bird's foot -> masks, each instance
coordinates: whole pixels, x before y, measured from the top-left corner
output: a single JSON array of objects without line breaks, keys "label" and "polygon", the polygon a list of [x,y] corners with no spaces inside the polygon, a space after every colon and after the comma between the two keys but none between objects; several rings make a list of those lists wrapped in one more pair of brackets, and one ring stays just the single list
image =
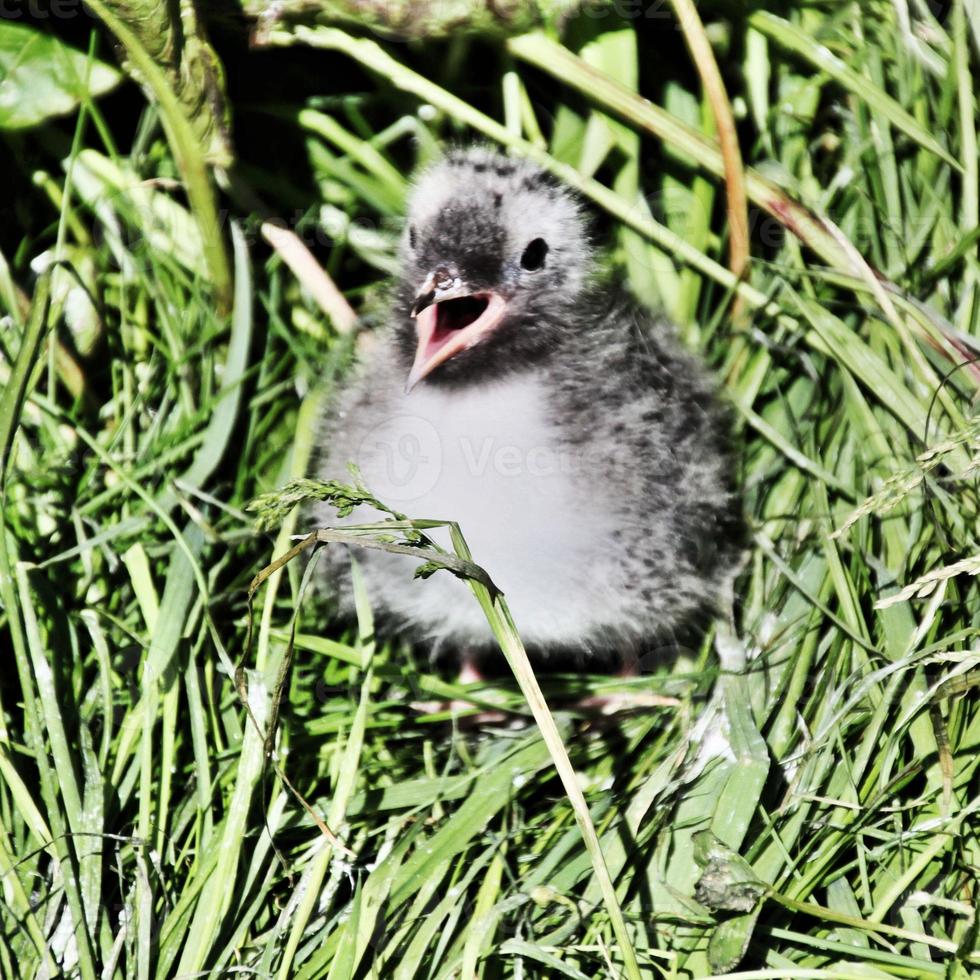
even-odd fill
[{"label": "bird's foot", "polygon": [[595,694],[580,700],[574,705],[575,709],[589,714],[610,716],[622,713],[645,710],[658,707],[676,707],[681,703],[677,698],[646,691],[634,690],[636,691],[616,691],[603,694]]},{"label": "bird's foot", "polygon": [[[423,715],[450,715],[466,727],[486,724],[501,724],[514,720],[515,716],[503,710],[481,706],[465,699],[455,698],[449,700],[435,701],[416,701],[411,704],[412,709]],[[458,686],[480,683],[485,680],[474,660],[464,655],[456,682]]]},{"label": "bird's foot", "polygon": [[[634,686],[630,688],[593,694],[564,705],[564,709],[587,715],[610,716],[665,707],[676,708],[682,703],[675,697],[660,694]],[[418,713],[428,716],[449,716],[465,727],[492,724],[496,725],[509,724],[523,725],[527,723],[527,716],[491,706],[485,697],[477,697],[473,702],[464,698],[412,702],[411,707]],[[479,684],[486,681],[476,662],[468,656],[464,656],[456,682],[458,686]],[[640,677],[636,663],[628,663],[616,675],[615,680],[628,680]]]},{"label": "bird's foot", "polygon": [[[638,688],[594,694],[579,700],[574,707],[584,713],[610,716],[622,713],[645,710],[660,707],[676,707],[681,703],[677,698]],[[623,680],[638,678],[640,674],[637,662],[631,659],[618,671],[616,677]]]}]

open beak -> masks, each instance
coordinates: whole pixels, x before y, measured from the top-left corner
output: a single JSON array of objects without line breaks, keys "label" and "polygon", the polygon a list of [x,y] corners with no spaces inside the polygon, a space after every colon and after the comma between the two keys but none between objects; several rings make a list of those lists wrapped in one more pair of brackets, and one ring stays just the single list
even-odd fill
[{"label": "open beak", "polygon": [[421,287],[410,312],[411,317],[416,320],[418,343],[414,362],[406,383],[406,393],[437,367],[460,352],[476,345],[500,324],[506,308],[506,301],[495,291],[473,291],[457,277],[451,279],[430,274]]}]

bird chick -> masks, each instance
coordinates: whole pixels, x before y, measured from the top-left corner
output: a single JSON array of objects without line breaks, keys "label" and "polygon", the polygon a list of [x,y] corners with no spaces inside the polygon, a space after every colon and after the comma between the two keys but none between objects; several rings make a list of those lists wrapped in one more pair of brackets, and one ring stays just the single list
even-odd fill
[{"label": "bird chick", "polygon": [[[702,367],[679,348],[668,325],[639,310],[622,289],[597,285],[585,217],[576,196],[537,166],[479,147],[452,151],[419,177],[411,194],[387,325],[328,416],[321,440],[320,477],[344,480],[352,460],[375,497],[412,517],[456,520],[477,561],[502,589],[530,655],[632,661],[666,645],[681,627],[710,605],[734,566],[733,500],[726,416]],[[356,553],[380,621],[415,639],[450,646],[468,661],[495,645],[487,623],[464,582],[443,572],[424,582],[413,579],[417,560],[376,551]],[[345,559],[335,554],[327,557],[328,579],[344,605],[352,604]],[[361,523],[382,517],[362,507],[346,520]],[[332,510],[316,515],[336,524]]]}]

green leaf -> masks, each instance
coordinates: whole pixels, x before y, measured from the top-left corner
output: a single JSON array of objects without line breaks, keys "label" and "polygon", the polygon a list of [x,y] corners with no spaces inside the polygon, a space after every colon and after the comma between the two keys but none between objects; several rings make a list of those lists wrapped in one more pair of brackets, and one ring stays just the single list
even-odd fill
[{"label": "green leaf", "polygon": [[105,94],[118,84],[122,76],[115,68],[65,44],[56,37],[25,25],[0,20],[0,129],[19,129],[34,126],[51,117],[70,113],[88,98]]},{"label": "green leaf", "polygon": [[[150,89],[159,101],[158,80],[152,77],[146,59],[150,59],[160,73],[190,126],[208,163],[227,168],[232,162],[230,111],[225,97],[224,68],[209,40],[193,2],[161,3],[151,0],[104,0],[93,5],[94,12],[118,38],[123,48],[122,63],[125,70],[136,80]],[[164,115],[169,115],[170,107],[163,105]]]},{"label": "green leaf", "polygon": [[719,973],[733,971],[742,960],[747,950],[762,908],[760,904],[755,910],[746,914],[734,916],[719,923],[710,938],[708,948],[708,958],[712,971]]},{"label": "green leaf", "polygon": [[762,9],[752,14],[749,21],[753,27],[780,45],[806,59],[817,69],[825,73],[884,116],[898,129],[920,145],[941,158],[951,166],[958,167],[958,163],[926,127],[919,123],[911,114],[867,77],[831,52],[827,47],[809,35],[798,26]]},{"label": "green leaf", "polygon": [[[170,19],[167,5],[139,3],[133,10],[126,4],[104,0],[91,0],[90,6],[126,50],[130,73],[136,73],[158,103],[167,137],[184,182],[188,200],[197,220],[219,313],[223,315],[230,310],[233,290],[231,270],[221,230],[222,225],[207,167],[208,163],[225,166],[231,163],[231,156],[224,130],[218,122],[223,110],[214,107],[223,106],[220,64],[199,34],[191,3],[181,5],[187,23],[181,21],[180,30],[185,38],[189,61],[164,66],[157,60],[177,26]],[[183,77],[175,79],[174,73],[184,69],[193,74],[199,72],[212,81],[210,85],[184,84]],[[141,15],[160,7],[162,12],[152,23],[141,19]]]}]

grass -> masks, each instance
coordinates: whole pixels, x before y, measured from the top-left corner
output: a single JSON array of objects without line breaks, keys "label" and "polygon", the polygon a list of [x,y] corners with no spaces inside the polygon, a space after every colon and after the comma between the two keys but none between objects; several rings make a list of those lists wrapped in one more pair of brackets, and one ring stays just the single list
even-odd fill
[{"label": "grass", "polygon": [[[414,47],[339,28],[271,26],[260,58],[316,57],[329,91],[236,104],[236,135],[279,133],[303,149],[287,173],[257,154],[186,198],[173,185],[194,153],[194,133],[147,104],[81,103],[76,115],[6,139],[25,162],[15,187],[29,204],[6,227],[0,269],[0,640],[10,666],[0,683],[0,972],[2,977],[526,977],[965,978],[980,972],[976,911],[980,747],[977,451],[978,215],[976,11],[962,0],[949,5],[816,3],[738,16],[720,5],[698,5],[738,131],[741,162],[715,140],[711,102],[701,96],[704,44],[690,58],[673,23],[581,14],[564,32]],[[752,543],[731,604],[697,648],[631,682],[575,674],[538,677],[547,702],[626,685],[676,702],[605,725],[538,704],[502,607],[481,596],[521,677],[462,691],[396,638],[377,636],[366,604],[355,627],[338,623],[313,592],[305,554],[267,576],[254,593],[254,638],[247,644],[249,582],[309,528],[295,509],[272,531],[258,530],[248,503],[307,474],[317,417],[356,348],[344,305],[326,292],[330,319],[256,230],[277,214],[307,238],[368,329],[377,318],[409,172],[446,141],[477,136],[533,156],[591,199],[609,244],[607,266],[648,303],[666,310],[715,370],[736,410],[740,477]],[[518,730],[468,731],[410,709],[413,700],[501,698],[529,723]],[[745,212],[751,263],[737,280],[727,217]],[[570,765],[560,774],[534,719],[558,735]],[[219,240],[206,214],[217,203],[230,217]],[[279,712],[275,759],[266,760],[266,725]]]}]

